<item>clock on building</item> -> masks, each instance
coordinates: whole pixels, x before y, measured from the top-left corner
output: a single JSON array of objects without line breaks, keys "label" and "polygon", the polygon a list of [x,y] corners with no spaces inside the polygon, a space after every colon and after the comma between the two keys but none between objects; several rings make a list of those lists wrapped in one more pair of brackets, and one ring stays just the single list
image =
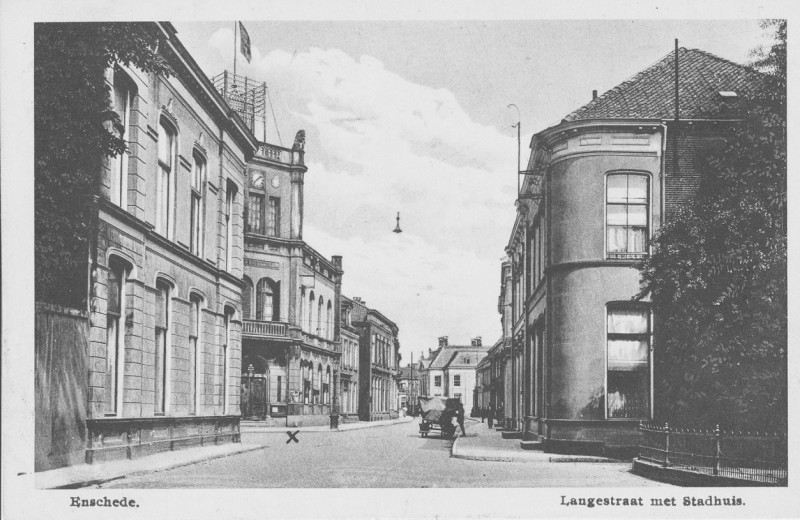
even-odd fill
[{"label": "clock on building", "polygon": [[253,188],[262,189],[264,188],[264,175],[262,172],[254,171],[251,176],[251,185]]}]

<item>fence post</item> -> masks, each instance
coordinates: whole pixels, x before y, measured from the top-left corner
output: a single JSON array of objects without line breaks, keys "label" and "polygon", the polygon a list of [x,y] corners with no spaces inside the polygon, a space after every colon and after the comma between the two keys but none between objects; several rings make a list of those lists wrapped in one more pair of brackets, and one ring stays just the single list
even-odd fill
[{"label": "fence post", "polygon": [[670,436],[669,431],[670,433],[668,422],[665,425],[665,452],[664,467],[669,466],[669,458],[670,440]]},{"label": "fence post", "polygon": [[720,452],[721,454],[720,445],[720,440],[721,434],[718,423],[714,429],[715,447],[714,464],[713,471],[713,475],[717,476],[719,472],[720,460]]}]

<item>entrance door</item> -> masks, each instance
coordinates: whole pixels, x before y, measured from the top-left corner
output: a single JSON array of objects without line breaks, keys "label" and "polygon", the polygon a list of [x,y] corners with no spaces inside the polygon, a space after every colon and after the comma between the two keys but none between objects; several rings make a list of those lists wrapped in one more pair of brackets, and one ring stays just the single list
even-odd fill
[{"label": "entrance door", "polygon": [[251,378],[243,375],[242,379],[241,404],[242,417],[245,419],[265,419],[267,414],[266,383],[266,379],[262,376],[256,376]]}]

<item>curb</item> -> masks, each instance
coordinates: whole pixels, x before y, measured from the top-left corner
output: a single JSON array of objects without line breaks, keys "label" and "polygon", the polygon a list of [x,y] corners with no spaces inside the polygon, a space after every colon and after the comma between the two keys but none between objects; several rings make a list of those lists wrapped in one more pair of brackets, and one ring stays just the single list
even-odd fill
[{"label": "curb", "polygon": [[409,420],[374,421],[359,423],[348,423],[353,425],[352,427],[338,428],[334,429],[324,426],[293,427],[289,426],[257,428],[259,427],[248,427],[240,428],[240,433],[253,434],[280,434],[284,433],[288,430],[298,430],[302,433],[337,433],[368,428],[388,426],[413,422],[413,417]]},{"label": "curb", "polygon": [[491,450],[481,449],[476,449],[464,450],[459,447],[460,435],[454,440],[451,450],[451,457],[466,460],[506,462],[531,463],[565,463],[569,462],[574,463],[604,463],[609,464],[620,463],[620,461],[606,458],[579,456],[573,457],[555,454],[551,454],[544,459],[544,452],[542,457],[534,457],[524,455],[531,453],[528,451],[523,451],[519,454],[511,453],[507,451],[495,452]]},{"label": "curb", "polygon": [[247,445],[247,447],[228,453],[210,454],[194,460],[177,462],[165,465],[156,469],[139,469],[112,475],[83,480],[78,480],[65,484],[49,487],[36,487],[36,489],[73,489],[84,488],[139,475],[169,470],[187,466],[207,461],[268,448],[264,445]]}]

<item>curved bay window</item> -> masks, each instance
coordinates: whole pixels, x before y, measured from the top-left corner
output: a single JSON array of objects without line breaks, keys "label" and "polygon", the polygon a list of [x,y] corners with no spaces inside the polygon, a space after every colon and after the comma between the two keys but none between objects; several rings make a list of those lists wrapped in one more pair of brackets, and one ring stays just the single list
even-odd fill
[{"label": "curved bay window", "polygon": [[280,307],[279,284],[268,278],[264,278],[258,283],[257,298],[257,319],[264,321],[280,321]]},{"label": "curved bay window", "polygon": [[648,175],[629,173],[617,173],[608,175],[606,191],[606,245],[608,258],[640,258],[646,254],[649,234],[649,179]]},{"label": "curved bay window", "polygon": [[607,328],[607,377],[606,398],[607,418],[631,418],[640,419],[649,418],[650,387],[650,315],[646,308],[615,307],[608,307]]}]

